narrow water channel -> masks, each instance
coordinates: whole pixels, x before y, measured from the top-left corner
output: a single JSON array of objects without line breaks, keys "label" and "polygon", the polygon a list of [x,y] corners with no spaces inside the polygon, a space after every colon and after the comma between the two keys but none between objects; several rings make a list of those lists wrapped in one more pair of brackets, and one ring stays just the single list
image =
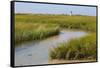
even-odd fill
[{"label": "narrow water channel", "polygon": [[36,42],[32,41],[27,43],[21,44],[17,47],[15,49],[15,66],[31,65],[48,64],[50,64],[47,62],[49,62],[48,58],[50,49],[57,46],[61,43],[62,43],[71,39],[78,38],[79,38],[86,35],[88,33],[81,31],[68,31],[62,30],[64,31],[61,31],[59,35],[54,36],[40,41],[34,41]]}]

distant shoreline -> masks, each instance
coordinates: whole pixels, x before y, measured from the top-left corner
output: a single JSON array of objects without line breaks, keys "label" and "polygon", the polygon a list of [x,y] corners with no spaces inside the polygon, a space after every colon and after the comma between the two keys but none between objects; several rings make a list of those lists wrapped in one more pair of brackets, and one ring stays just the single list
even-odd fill
[{"label": "distant shoreline", "polygon": [[[62,15],[69,16],[71,15],[69,14],[50,14],[38,13],[15,13],[15,15]],[[90,16],[96,17],[97,16],[89,15],[84,15],[78,14],[74,14],[70,16]]]}]

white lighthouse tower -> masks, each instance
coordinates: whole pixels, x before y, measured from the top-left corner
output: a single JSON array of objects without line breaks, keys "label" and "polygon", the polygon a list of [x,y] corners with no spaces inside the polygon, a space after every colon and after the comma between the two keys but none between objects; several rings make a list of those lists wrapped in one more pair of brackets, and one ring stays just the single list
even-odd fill
[{"label": "white lighthouse tower", "polygon": [[70,16],[72,16],[72,11],[70,11]]}]

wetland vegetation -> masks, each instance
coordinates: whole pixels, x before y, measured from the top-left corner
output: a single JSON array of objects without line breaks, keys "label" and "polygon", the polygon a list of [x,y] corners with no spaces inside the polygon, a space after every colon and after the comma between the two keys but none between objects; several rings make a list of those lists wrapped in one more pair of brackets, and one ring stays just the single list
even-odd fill
[{"label": "wetland vegetation", "polygon": [[56,60],[54,59],[61,60],[82,60],[87,59],[91,60],[92,59],[96,60],[96,17],[94,16],[90,16],[74,15],[73,16],[58,14],[60,15],[46,14],[15,14],[15,46],[17,46],[17,44],[23,43],[27,41],[34,40],[39,40],[46,39],[48,37],[55,36],[53,35],[58,35],[62,29],[67,30],[80,30],[84,31],[88,33],[88,35],[81,37],[83,38],[73,39],[69,40],[69,42],[65,42],[60,44],[56,47],[52,48],[49,53],[49,56],[50,60]]}]

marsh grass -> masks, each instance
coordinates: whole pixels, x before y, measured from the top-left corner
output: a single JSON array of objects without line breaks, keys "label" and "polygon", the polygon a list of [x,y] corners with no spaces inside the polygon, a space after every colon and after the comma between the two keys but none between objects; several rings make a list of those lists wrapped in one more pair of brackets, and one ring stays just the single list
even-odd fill
[{"label": "marsh grass", "polygon": [[[61,29],[66,29],[70,30],[68,29],[82,30],[90,32],[94,32],[95,34],[96,30],[96,17],[94,16],[76,16],[78,15],[74,16],[60,15],[56,15],[42,14],[15,14],[15,45],[25,42],[32,40],[41,40],[51,36],[59,34],[59,33]],[[51,56],[56,56],[57,58],[64,59],[62,58],[69,59],[65,57],[69,55],[69,54],[66,55],[66,53],[69,53],[72,55],[75,57],[74,55],[77,55],[73,53],[75,52],[76,53],[78,49],[77,49],[78,47],[78,45],[77,46],[74,47],[74,45],[75,44],[76,45],[76,43],[74,43],[73,42],[74,42],[73,40],[72,42],[73,44],[71,44],[71,45],[70,47],[65,47],[64,44],[66,45],[68,43],[60,44],[62,45],[57,48],[53,48],[55,49],[52,51],[51,50],[50,56],[53,60],[55,58]],[[74,48],[72,48],[73,51],[70,53],[70,51],[66,52],[67,48],[70,48],[71,50],[71,47],[71,46]],[[79,43],[80,44],[78,41],[79,40],[75,40],[77,41],[77,45]],[[80,45],[79,46],[79,47],[83,47],[81,45]],[[83,42],[85,43],[83,44],[87,43],[89,42]],[[57,53],[54,52],[59,52],[59,54]],[[73,58],[72,56],[71,57],[70,59]],[[91,49],[90,45],[88,48],[90,47]],[[82,40],[84,41],[84,39]],[[83,49],[85,48],[81,48]],[[88,44],[87,45],[88,47]],[[60,57],[57,57],[58,56]],[[76,57],[77,59],[77,56]]]},{"label": "marsh grass", "polygon": [[78,15],[74,16],[62,15],[57,15],[43,14],[16,14],[15,22],[16,20],[16,22],[20,22],[23,23],[21,22],[26,23],[34,23],[32,24],[36,23],[43,24],[48,24],[48,25],[52,24],[58,26],[60,26],[60,28],[74,29],[78,29],[88,31],[94,32],[93,31],[95,32],[96,30],[96,17],[94,16],[76,16]]},{"label": "marsh grass", "polygon": [[89,59],[90,61],[90,59],[94,60],[92,59],[96,59],[96,35],[94,34],[90,34],[92,35],[88,35],[79,39],[73,39],[68,42],[66,42],[62,44],[61,44],[57,47],[53,48],[50,52],[49,57],[52,61],[52,59],[56,59],[63,60],[61,59],[68,60],[82,60],[86,59],[84,60]]},{"label": "marsh grass", "polygon": [[88,59],[95,59],[96,57],[96,17],[94,16],[76,16],[78,15],[74,16],[60,15],[38,14],[15,14],[15,45],[28,41],[33,40],[39,40],[44,39],[51,36],[59,34],[61,28],[62,29],[68,29],[68,30],[70,29],[81,30],[90,32],[91,33],[87,36],[83,37],[79,39],[73,39],[68,42],[62,43],[64,44],[59,44],[59,46],[55,48],[54,48],[50,51],[49,58],[52,59],[58,59],[71,60]]},{"label": "marsh grass", "polygon": [[33,40],[38,40],[46,38],[51,36],[56,35],[59,33],[59,28],[57,26],[51,25],[47,26],[49,25],[36,24],[28,23],[16,23],[15,30],[15,43],[18,44],[26,41]]}]

